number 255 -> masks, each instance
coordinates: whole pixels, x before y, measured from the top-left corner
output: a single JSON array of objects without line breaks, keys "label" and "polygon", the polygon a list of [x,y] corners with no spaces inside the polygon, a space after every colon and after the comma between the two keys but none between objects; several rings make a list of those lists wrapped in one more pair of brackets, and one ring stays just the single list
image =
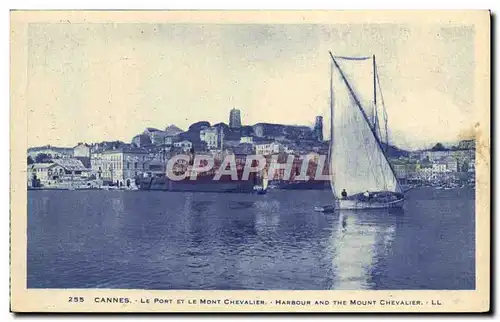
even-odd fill
[{"label": "number 255", "polygon": [[68,300],[68,302],[76,303],[80,303],[84,302],[84,298],[82,297],[69,297]]}]

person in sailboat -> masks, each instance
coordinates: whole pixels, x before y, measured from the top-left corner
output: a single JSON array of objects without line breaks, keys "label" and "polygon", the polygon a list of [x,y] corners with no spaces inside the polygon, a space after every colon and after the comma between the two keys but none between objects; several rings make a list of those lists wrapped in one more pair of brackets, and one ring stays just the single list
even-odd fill
[{"label": "person in sailboat", "polygon": [[372,194],[369,194],[371,193],[367,190],[366,190],[363,195],[366,199],[367,200],[371,200],[372,198]]},{"label": "person in sailboat", "polygon": [[345,189],[343,189],[341,193],[342,199],[346,199],[347,197],[347,193]]}]

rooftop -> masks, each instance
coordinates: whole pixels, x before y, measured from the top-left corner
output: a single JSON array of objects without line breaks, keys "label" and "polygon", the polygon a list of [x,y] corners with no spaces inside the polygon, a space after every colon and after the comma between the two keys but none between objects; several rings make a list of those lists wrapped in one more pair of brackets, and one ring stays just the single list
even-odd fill
[{"label": "rooftop", "polygon": [[108,154],[113,153],[129,153],[146,154],[147,152],[145,149],[141,148],[126,146],[122,147],[120,147],[115,149],[111,149],[103,151],[102,153]]},{"label": "rooftop", "polygon": [[88,170],[83,164],[80,160],[74,159],[55,159],[53,163],[59,165],[67,170],[72,171],[81,171]]},{"label": "rooftop", "polygon": [[54,163],[36,163],[29,165],[28,168],[31,169],[35,168],[36,169],[45,169],[51,167],[55,165]]}]

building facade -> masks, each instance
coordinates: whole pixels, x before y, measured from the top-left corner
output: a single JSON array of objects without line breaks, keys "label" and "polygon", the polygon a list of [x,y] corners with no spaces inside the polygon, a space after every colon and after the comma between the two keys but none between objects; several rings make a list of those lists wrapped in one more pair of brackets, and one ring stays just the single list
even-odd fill
[{"label": "building facade", "polygon": [[132,144],[137,147],[141,147],[148,146],[152,144],[151,139],[149,135],[142,133],[144,134],[141,134],[134,136],[132,140]]},{"label": "building facade", "polygon": [[475,149],[475,140],[463,140],[459,142],[458,147],[460,149]]},{"label": "building facade", "polygon": [[187,140],[181,140],[183,141],[174,142],[173,144],[174,148],[176,148],[182,150],[182,151],[187,153],[188,152],[193,148],[192,142],[191,142]]},{"label": "building facade", "polygon": [[272,142],[265,142],[257,143],[254,145],[255,149],[255,153],[261,155],[270,155],[280,153],[293,153],[293,150],[289,149],[288,148],[288,147],[278,142],[270,141]]},{"label": "building facade", "polygon": [[73,148],[73,156],[76,157],[90,157],[90,145],[83,143],[80,142],[80,143]]},{"label": "building facade", "polygon": [[464,161],[475,160],[475,150],[471,149],[466,150],[454,150],[432,151],[421,151],[421,159],[428,159],[432,162],[445,158],[452,157],[458,160],[459,163],[463,163]]},{"label": "building facade", "polygon": [[28,185],[33,187],[33,180],[39,180],[39,183],[43,186],[55,186],[61,183],[68,182],[76,182],[88,179],[89,178],[90,170],[85,167],[79,160],[75,159],[66,158],[64,159],[57,159],[52,163],[35,163],[28,166]]},{"label": "building facade", "polygon": [[112,150],[108,150],[101,153],[98,168],[99,169],[91,169],[100,175],[101,180],[120,186],[129,186],[135,182],[135,178],[140,175],[149,171],[149,166],[150,158],[148,152],[143,149],[130,147],[128,148],[121,148]]},{"label": "building facade", "polygon": [[254,137],[248,136],[242,136],[240,139],[240,143],[247,143],[252,144],[254,143],[253,138]]},{"label": "building facade", "polygon": [[217,149],[220,145],[220,138],[218,129],[214,127],[209,127],[201,130],[200,131],[200,140],[206,143],[209,150],[213,150]]}]

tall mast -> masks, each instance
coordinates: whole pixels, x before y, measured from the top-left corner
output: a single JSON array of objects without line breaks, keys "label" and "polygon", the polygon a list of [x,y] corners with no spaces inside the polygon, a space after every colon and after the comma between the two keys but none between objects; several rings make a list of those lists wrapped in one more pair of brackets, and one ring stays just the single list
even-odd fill
[{"label": "tall mast", "polygon": [[[333,61],[331,61],[330,64],[330,124],[330,133],[329,156],[329,171],[328,171],[330,175],[330,186],[335,197],[336,192],[335,192],[333,176],[332,170],[333,154],[333,139],[334,127],[333,94]],[[330,55],[333,59],[333,57],[330,51]]]},{"label": "tall mast", "polygon": [[330,115],[331,113],[330,118],[331,123],[330,130],[330,145],[332,145],[333,141],[333,131],[334,121],[333,102],[333,62],[330,62]]},{"label": "tall mast", "polygon": [[372,58],[373,66],[373,95],[374,99],[373,114],[373,126],[375,130],[375,132],[378,136],[377,130],[378,124],[378,117],[377,98],[377,90],[376,71],[376,65],[375,56],[374,54]]},{"label": "tall mast", "polygon": [[376,77],[376,66],[375,55],[373,55],[373,81],[374,99],[374,104],[376,107],[377,103],[377,89],[376,82],[377,84]]}]

